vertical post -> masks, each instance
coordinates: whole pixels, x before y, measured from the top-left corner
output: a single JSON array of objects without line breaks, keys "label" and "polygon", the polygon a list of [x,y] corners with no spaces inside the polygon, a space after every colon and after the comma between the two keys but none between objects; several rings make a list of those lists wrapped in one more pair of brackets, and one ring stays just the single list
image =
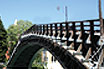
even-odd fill
[{"label": "vertical post", "polygon": [[55,36],[56,38],[58,33],[57,32],[57,24],[55,24]]},{"label": "vertical post", "polygon": [[42,25],[40,25],[40,34],[42,34]]},{"label": "vertical post", "polygon": [[83,22],[79,23],[81,24],[81,28],[80,31],[81,29],[82,39],[82,46],[84,46],[84,41],[83,43],[84,39],[83,40],[84,36],[84,31],[85,33],[84,28]]},{"label": "vertical post", "polygon": [[47,33],[45,34],[48,35],[49,34],[48,29],[48,23],[46,26]]},{"label": "vertical post", "polygon": [[62,41],[63,33],[62,35],[63,30],[63,26],[61,22],[60,27],[60,38]]},{"label": "vertical post", "polygon": [[68,15],[67,10],[67,6],[65,6],[65,22],[69,21],[68,20]]},{"label": "vertical post", "polygon": [[38,35],[38,24],[36,27],[37,33]]},{"label": "vertical post", "polygon": [[101,29],[100,33],[101,31],[101,36],[104,36],[104,28],[102,15],[101,4],[101,0],[99,0],[99,13],[100,25]]},{"label": "vertical post", "polygon": [[80,22],[81,27],[80,32],[81,30],[82,41],[81,45],[82,43],[82,51],[83,53],[82,54],[85,58],[86,50],[85,52],[86,48],[85,50],[85,44],[83,44],[87,41],[83,38],[85,38],[84,35],[85,32],[84,27],[84,22]]},{"label": "vertical post", "polygon": [[62,22],[60,25],[60,36],[62,40],[62,33],[63,29],[62,26]]},{"label": "vertical post", "polygon": [[44,34],[46,35],[47,31],[46,27],[46,23],[44,26],[45,30]]},{"label": "vertical post", "polygon": [[66,31],[67,43],[67,47],[68,45],[68,34],[69,30],[68,27],[68,23],[66,21]]},{"label": "vertical post", "polygon": [[52,24],[50,24],[50,34],[51,32],[50,36],[54,35],[53,34],[52,28]]},{"label": "vertical post", "polygon": [[92,51],[91,53],[92,55],[94,48],[93,50],[94,43],[94,39],[93,41],[94,37],[93,39],[94,35],[94,22],[92,21],[90,21],[90,28],[91,34],[90,32],[91,38],[91,47]]},{"label": "vertical post", "polygon": [[[100,41],[103,45],[104,41],[104,28],[102,15],[101,4],[101,0],[99,0],[99,15],[100,23],[100,27],[101,39]],[[103,61],[104,55],[104,44],[101,52],[101,53],[99,57],[98,64],[98,69],[99,69],[99,67]],[[102,46],[102,45],[101,44],[101,46]]]},{"label": "vertical post", "polygon": [[40,25],[38,25],[38,33],[40,36]]},{"label": "vertical post", "polygon": [[75,24],[75,22],[71,23],[73,24],[73,31],[74,43],[74,49],[76,45],[76,39],[75,38],[76,34],[76,30],[74,29],[76,29]]},{"label": "vertical post", "polygon": [[45,32],[45,25],[43,25],[43,36]]},{"label": "vertical post", "polygon": [[41,33],[43,36],[43,25],[41,25],[42,29],[42,33]]},{"label": "vertical post", "polygon": [[38,25],[38,34],[40,34],[40,25]]}]

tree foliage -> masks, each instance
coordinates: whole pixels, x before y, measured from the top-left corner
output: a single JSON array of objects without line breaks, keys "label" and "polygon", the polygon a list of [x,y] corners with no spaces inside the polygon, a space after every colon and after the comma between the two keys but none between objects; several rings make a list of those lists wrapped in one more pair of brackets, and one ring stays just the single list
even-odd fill
[{"label": "tree foliage", "polygon": [[11,49],[10,53],[11,55],[14,45],[16,45],[16,44],[18,40],[18,38],[20,35],[21,34],[28,29],[33,25],[32,22],[28,21],[21,20],[17,21],[17,25],[12,24],[12,26],[11,24],[7,30],[8,36],[8,40],[7,38],[8,42],[8,45]]},{"label": "tree foliage", "polygon": [[42,60],[41,55],[41,53],[43,49],[39,50],[35,55],[35,59],[34,57],[35,60],[34,60],[32,65],[32,69],[35,69],[35,67],[38,69],[44,69],[44,68],[43,64],[41,60]]},{"label": "tree foliage", "polygon": [[[33,25],[30,21],[19,20],[18,22],[17,20],[17,25],[12,24],[12,26],[11,24],[7,30],[8,36],[8,43],[10,44],[8,44],[11,49],[10,54],[12,53],[13,49],[13,48],[16,44],[20,35],[21,34],[28,29]],[[35,58],[33,66],[32,64],[33,68],[40,68],[44,67],[39,64],[40,62],[41,64],[41,52],[40,51],[36,54]]]},{"label": "tree foliage", "polygon": [[2,23],[1,18],[0,20],[0,62],[5,62],[6,61],[5,54],[5,53],[7,49],[7,33]]}]

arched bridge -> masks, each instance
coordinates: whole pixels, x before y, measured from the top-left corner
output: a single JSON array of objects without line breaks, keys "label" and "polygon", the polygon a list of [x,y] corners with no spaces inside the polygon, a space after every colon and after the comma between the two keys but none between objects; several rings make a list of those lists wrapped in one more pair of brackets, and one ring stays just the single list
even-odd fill
[{"label": "arched bridge", "polygon": [[104,66],[104,62],[103,57],[104,55],[101,55],[101,51],[102,51],[104,47],[102,42],[100,42],[100,24],[99,20],[86,20],[84,21],[78,21],[70,22],[56,23],[48,24],[34,25],[26,31],[21,35],[16,46],[13,51],[11,58],[9,59],[7,67],[9,68],[18,67],[31,67],[32,62],[34,57],[34,55],[39,49],[44,48],[48,50],[59,62],[63,67],[65,69],[85,69],[96,68],[100,65],[101,67]]}]

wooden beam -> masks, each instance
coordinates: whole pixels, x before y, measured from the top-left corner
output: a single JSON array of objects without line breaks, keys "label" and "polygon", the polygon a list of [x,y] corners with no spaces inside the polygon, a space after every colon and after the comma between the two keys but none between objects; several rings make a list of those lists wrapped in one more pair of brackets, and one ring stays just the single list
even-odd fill
[{"label": "wooden beam", "polygon": [[90,47],[85,57],[86,60],[88,60],[91,54],[91,47]]},{"label": "wooden beam", "polygon": [[102,49],[102,51],[99,57],[98,64],[97,68],[98,66],[98,69],[99,69],[99,66],[103,63],[104,53],[104,49]]},{"label": "wooden beam", "polygon": [[80,52],[81,48],[82,50],[82,45],[81,43],[77,50],[77,52]]}]

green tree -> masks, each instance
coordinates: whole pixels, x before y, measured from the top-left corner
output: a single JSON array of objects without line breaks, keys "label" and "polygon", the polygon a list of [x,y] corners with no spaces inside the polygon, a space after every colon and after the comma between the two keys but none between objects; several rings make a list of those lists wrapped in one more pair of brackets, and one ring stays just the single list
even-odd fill
[{"label": "green tree", "polygon": [[7,33],[2,23],[1,18],[0,21],[0,62],[5,62],[6,60],[5,54],[7,50]]},{"label": "green tree", "polygon": [[[16,22],[18,23],[10,25],[8,29],[7,28],[8,38],[8,44],[11,49],[10,52],[11,55],[14,45],[16,45],[16,44],[18,40],[18,38],[20,35],[21,34],[28,29],[33,25],[30,21],[19,20],[19,21]],[[33,67],[39,68],[43,68],[42,67],[41,65],[43,65],[39,63],[41,63],[41,51],[39,51],[36,55],[34,62]]]},{"label": "green tree", "polygon": [[32,69],[35,69],[35,67],[38,69],[44,69],[44,68],[43,64],[41,60],[42,60],[41,54],[43,50],[42,48],[41,50],[40,50],[35,54],[35,58],[33,59],[35,59],[32,64]]},{"label": "green tree", "polygon": [[18,40],[18,38],[20,35],[21,34],[28,29],[33,25],[32,22],[28,21],[20,20],[16,22],[18,23],[16,25],[14,24],[10,25],[8,29],[7,30],[8,37],[7,42],[8,40],[8,46],[11,48],[10,53],[11,55],[14,45],[16,45],[16,44]]}]

